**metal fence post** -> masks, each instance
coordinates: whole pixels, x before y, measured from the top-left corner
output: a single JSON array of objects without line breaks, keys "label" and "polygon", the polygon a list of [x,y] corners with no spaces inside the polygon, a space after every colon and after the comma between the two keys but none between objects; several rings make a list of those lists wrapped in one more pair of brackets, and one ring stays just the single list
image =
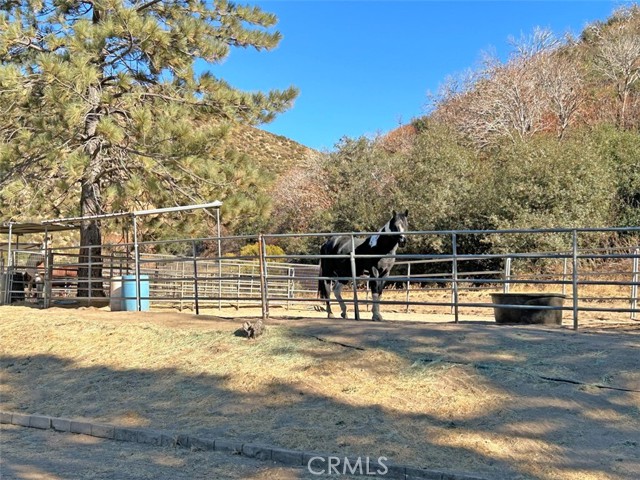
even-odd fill
[{"label": "metal fence post", "polygon": [[[53,278],[52,274],[54,262],[54,255],[53,251],[49,250],[46,255],[45,260],[44,284],[43,295],[43,305],[45,309],[50,307],[52,300],[52,288]],[[66,271],[65,274],[66,277]]]},{"label": "metal fence post", "polygon": [[137,223],[137,216],[133,213],[132,218],[134,234],[134,261],[135,271],[136,293],[136,311],[141,311],[140,286],[140,256],[138,240]]},{"label": "metal fence post", "polygon": [[13,222],[8,222],[8,235],[7,258],[7,263],[5,283],[4,296],[4,301],[0,303],[9,304],[11,303],[11,292],[12,288],[13,268],[14,265],[12,253],[12,245],[13,231],[12,233]]},{"label": "metal fence post", "polygon": [[197,259],[196,254],[197,254],[195,241],[193,241],[192,244],[193,261],[194,281],[194,289],[195,309],[196,315],[199,315],[199,293],[198,276],[198,272]]},{"label": "metal fence post", "polygon": [[354,304],[354,314],[355,320],[360,320],[359,307],[357,291],[357,283],[355,249],[355,238],[353,234],[351,234],[351,248],[350,257],[352,277],[353,286]]},{"label": "metal fence post", "polygon": [[92,292],[92,288],[93,284],[92,279],[92,253],[93,247],[89,245],[88,250],[88,306],[91,306]]},{"label": "metal fence post", "polygon": [[366,311],[368,312],[370,311],[369,304],[369,299],[370,289],[369,282],[365,282],[365,293]]},{"label": "metal fence post", "polygon": [[289,267],[288,269],[287,292],[287,310],[291,309],[290,308],[291,301],[294,297],[294,282],[295,272],[293,268]]},{"label": "metal fence post", "polygon": [[505,258],[504,272],[503,277],[504,275],[503,293],[509,293],[510,289],[511,271],[511,265],[512,261],[511,257],[510,257]]},{"label": "metal fence post", "polygon": [[640,279],[639,266],[640,247],[634,250],[634,255],[632,265],[632,274],[631,297],[631,311],[630,316],[631,320],[637,320],[637,312],[636,312],[638,305],[638,283]]},{"label": "metal fence post", "polygon": [[266,246],[263,235],[259,234],[259,248],[260,284],[261,296],[262,318],[265,322],[268,319],[269,313],[268,297],[267,276]]},{"label": "metal fence post", "polygon": [[455,323],[459,323],[459,308],[458,275],[457,252],[457,237],[456,233],[452,233],[452,254],[453,258],[452,267],[453,294],[454,314],[454,319]]},{"label": "metal fence post", "polygon": [[182,276],[180,282],[180,311],[184,310],[183,309],[184,295],[185,282],[186,272],[186,263],[182,261]]},{"label": "metal fence post", "polygon": [[221,310],[222,306],[222,286],[223,282],[222,277],[222,261],[221,238],[220,213],[220,209],[219,206],[216,210],[217,239],[218,259],[218,278],[219,276],[218,285],[219,294],[218,305],[218,310]]},{"label": "metal fence post", "polygon": [[237,285],[236,309],[239,309],[240,305],[241,285],[241,279],[242,273],[240,264],[238,264]]},{"label": "metal fence post", "polygon": [[405,312],[408,313],[409,311],[410,290],[411,269],[411,263],[407,263],[407,273],[406,294],[406,308]]},{"label": "metal fence post", "polygon": [[573,263],[572,282],[573,292],[573,329],[576,330],[578,329],[578,251],[577,230],[573,229],[573,236],[572,255]]}]

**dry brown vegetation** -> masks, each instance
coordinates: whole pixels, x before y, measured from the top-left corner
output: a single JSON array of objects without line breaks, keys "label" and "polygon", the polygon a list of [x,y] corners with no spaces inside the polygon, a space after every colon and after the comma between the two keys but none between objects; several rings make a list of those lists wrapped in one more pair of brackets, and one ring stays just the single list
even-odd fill
[{"label": "dry brown vegetation", "polygon": [[[610,479],[638,478],[640,472],[638,435],[640,431],[640,373],[637,367],[638,328],[575,332],[569,330],[528,327],[500,327],[488,323],[434,324],[411,322],[360,322],[311,318],[271,320],[267,333],[256,342],[234,335],[244,319],[165,313],[113,313],[99,309],[68,310],[55,308],[44,311],[22,307],[0,308],[2,410],[82,418],[123,425],[152,427],[299,449],[341,454],[383,455],[395,461],[423,467],[480,472],[493,478]],[[580,384],[552,381],[548,378],[576,381]]]}]

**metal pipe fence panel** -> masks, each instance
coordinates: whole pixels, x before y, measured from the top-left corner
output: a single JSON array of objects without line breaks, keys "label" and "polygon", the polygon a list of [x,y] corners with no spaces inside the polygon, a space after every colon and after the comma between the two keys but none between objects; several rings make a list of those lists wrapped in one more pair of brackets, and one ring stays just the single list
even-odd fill
[{"label": "metal pipe fence panel", "polygon": [[[405,232],[406,236],[428,246],[430,238],[449,239],[443,248],[395,254],[396,265],[387,280],[389,285],[382,298],[381,305],[401,306],[403,311],[416,317],[430,313],[453,315],[457,320],[469,312],[482,311],[490,315],[493,309],[502,307],[491,302],[491,294],[529,291],[555,293],[567,296],[562,311],[567,321],[577,328],[581,314],[600,312],[605,319],[634,321],[638,319],[638,299],[640,244],[640,226],[626,229],[558,229],[487,231]],[[42,263],[34,267],[42,280],[40,289],[28,290],[18,275],[33,270],[34,250],[14,250],[10,262],[3,257],[0,267],[0,303],[29,302],[49,306],[62,302],[88,301],[77,297],[78,286],[83,283],[103,288],[104,296],[89,301],[108,304],[114,296],[112,290],[124,276],[145,277],[148,284],[148,293],[136,289],[136,302],[150,300],[152,307],[191,308],[214,308],[250,306],[262,307],[265,315],[269,315],[269,305],[309,310],[320,305],[317,295],[318,281],[329,278],[320,276],[318,264],[321,258],[342,258],[349,263],[365,257],[357,254],[325,256],[310,252],[267,255],[265,246],[286,239],[324,241],[329,234],[292,234],[169,240],[131,244],[104,244],[97,250],[102,253],[81,257],[79,246],[49,248]],[[472,235],[495,237],[498,244],[518,235],[562,235],[566,248],[531,251],[505,248],[483,254],[464,251],[465,239]],[[260,254],[223,256],[218,248],[216,256],[202,257],[196,250],[196,243],[251,242],[262,239]],[[369,309],[371,303],[366,279],[351,276],[340,278],[355,286],[350,293],[345,289],[345,301],[353,308]],[[619,246],[590,248],[591,235],[604,233],[625,234],[626,247]],[[346,232],[352,238],[382,232]],[[77,278],[81,268],[90,273],[88,278]],[[512,305],[525,310],[529,307]],[[156,253],[165,250],[175,253]]]}]

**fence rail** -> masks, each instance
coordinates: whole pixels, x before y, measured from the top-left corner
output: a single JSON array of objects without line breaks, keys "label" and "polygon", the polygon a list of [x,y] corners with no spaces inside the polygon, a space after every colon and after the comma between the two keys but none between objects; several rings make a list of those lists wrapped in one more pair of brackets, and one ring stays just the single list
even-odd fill
[{"label": "fence rail", "polygon": [[[270,315],[269,306],[282,305],[288,307],[318,305],[317,290],[318,281],[329,278],[320,276],[318,263],[321,258],[341,258],[352,261],[366,255],[315,255],[309,254],[267,255],[266,245],[286,239],[316,237],[324,238],[329,234],[298,234],[173,240],[132,244],[101,245],[100,253],[81,256],[79,247],[56,247],[42,253],[16,249],[0,258],[0,303],[30,302],[45,307],[72,301],[102,302],[113,306],[115,301],[135,300],[135,310],[141,310],[144,302],[152,302],[155,307],[193,308],[198,314],[201,308],[260,306],[265,317]],[[524,286],[540,291],[553,292],[566,296],[566,306],[548,308],[564,311],[577,330],[581,312],[625,313],[627,320],[638,320],[638,299],[640,244],[640,227],[623,229],[558,229],[487,231],[405,232],[406,237],[423,239],[435,236],[448,239],[449,252],[398,254],[393,274],[385,280],[397,287],[381,301],[381,305],[402,305],[406,314],[413,307],[431,308],[436,313],[445,310],[458,322],[464,309],[493,309],[501,306],[487,300],[489,293],[506,293]],[[468,235],[540,235],[549,233],[570,235],[572,248],[559,251],[513,251],[483,255],[463,253],[460,239]],[[259,253],[254,256],[223,256],[219,251],[213,258],[197,255],[196,243],[229,241],[259,242]],[[582,236],[599,232],[616,232],[626,234],[629,247],[589,248]],[[357,278],[353,275],[339,278],[355,285],[349,298],[344,298],[356,311],[371,306],[366,278]],[[115,292],[115,288],[124,282],[135,281],[134,293]],[[385,232],[343,233],[352,238],[369,234],[385,235]],[[173,250],[181,253],[165,254],[144,253],[157,249]],[[478,268],[477,261],[489,262],[493,267],[486,269]],[[87,297],[78,297],[79,290],[86,290]],[[544,261],[544,272],[537,265]],[[448,294],[444,300],[436,294]],[[531,307],[513,305],[524,310]]]}]

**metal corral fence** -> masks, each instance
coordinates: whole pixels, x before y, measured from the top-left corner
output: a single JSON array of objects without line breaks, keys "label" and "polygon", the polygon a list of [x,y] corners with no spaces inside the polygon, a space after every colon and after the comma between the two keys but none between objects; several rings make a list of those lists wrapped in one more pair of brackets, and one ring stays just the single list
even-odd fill
[{"label": "metal corral fence", "polygon": [[[293,239],[320,242],[333,234],[312,234],[223,237],[102,245],[99,255],[80,257],[78,247],[50,248],[46,251],[14,250],[11,259],[1,258],[0,300],[4,303],[31,302],[47,307],[58,304],[78,302],[103,302],[115,310],[145,310],[150,304],[154,307],[191,308],[200,313],[200,308],[258,306],[266,318],[272,306],[309,309],[322,307],[316,294],[319,277],[319,254],[267,255],[267,245]],[[505,308],[505,304],[493,304],[492,294],[514,291],[552,292],[566,297],[563,306],[534,307],[540,309],[561,310],[577,329],[581,312],[599,312],[605,319],[638,320],[638,299],[640,244],[640,227],[629,228],[579,229],[436,231],[405,232],[409,240],[427,245],[435,238],[447,253],[398,253],[392,275],[386,279],[392,286],[385,291],[382,305],[395,305],[419,318],[421,313],[448,313],[456,323],[463,312]],[[463,251],[469,237],[478,236],[488,239],[516,238],[522,236],[537,237],[543,235],[561,238],[568,249],[550,249],[546,251],[530,251],[505,248],[503,253],[469,254]],[[246,244],[258,241],[260,254],[251,256],[201,256],[198,251],[199,245],[227,241]],[[361,309],[370,306],[366,280],[352,276],[339,278],[351,281],[353,293],[344,300],[352,305],[357,319]],[[592,248],[594,237],[616,235],[625,239],[624,247]],[[26,273],[35,269],[40,280],[31,284],[25,277]],[[386,235],[382,232],[347,232],[346,236]],[[533,306],[515,304],[506,306],[527,310]],[[354,253],[344,256],[332,256],[351,260],[358,257]],[[77,297],[79,289],[86,291],[82,298]],[[105,295],[94,296],[95,287]]]},{"label": "metal corral fence", "polygon": [[[0,290],[0,304],[26,302],[46,307],[78,303],[95,305],[108,304],[114,310],[131,310],[142,309],[142,304],[152,302],[155,307],[162,306],[192,309],[199,313],[199,309],[232,305],[237,308],[248,305],[260,305],[262,297],[260,256],[208,258],[196,254],[186,255],[144,253],[140,250],[162,247],[188,247],[195,252],[197,244],[211,239],[190,239],[164,242],[140,242],[137,256],[133,244],[106,244],[100,246],[101,255],[90,255],[82,262],[78,247],[66,247],[50,248],[45,252],[36,248],[12,250],[10,263],[0,257],[2,270]],[[317,276],[318,266],[286,263],[280,261],[270,261],[265,267],[265,275],[275,277],[269,284],[269,296],[273,304],[286,303],[296,298],[309,295],[317,289],[317,281],[295,279],[296,275]],[[85,290],[85,295],[78,297],[79,290]],[[233,237],[237,239],[251,239],[251,237]]]},{"label": "metal corral fence", "polygon": [[[448,244],[450,253],[395,254],[396,266],[387,281],[397,286],[401,284],[404,291],[390,300],[382,300],[381,304],[403,306],[407,313],[411,307],[423,307],[414,317],[418,320],[421,312],[442,313],[449,309],[455,323],[459,321],[462,311],[495,310],[500,309],[560,311],[570,317],[573,328],[577,329],[581,312],[600,315],[600,320],[638,320],[638,299],[640,244],[640,226],[627,228],[573,229],[430,231],[404,232],[408,238],[421,241],[437,238],[436,244]],[[538,251],[505,249],[505,253],[470,254],[464,252],[465,240],[474,236],[483,237],[488,244],[491,237],[554,236],[569,245],[569,249]],[[493,303],[493,294],[524,290],[529,293],[552,294],[566,298],[562,306],[529,305],[505,302]],[[352,303],[358,319],[359,304],[369,306],[371,302],[365,292],[365,299],[354,287],[352,297],[346,301]],[[601,248],[591,247],[597,240],[615,236],[626,245]],[[262,242],[274,242],[292,235],[264,235]],[[346,236],[385,235],[381,232],[350,233]],[[297,260],[317,260],[321,255],[295,256]],[[341,278],[355,285],[364,283],[353,276]],[[430,265],[429,273],[414,273],[419,266]],[[293,259],[292,255],[282,256],[265,256],[264,262],[277,258]],[[478,264],[491,264],[492,269],[478,269]],[[341,258],[358,258],[355,253]],[[443,299],[442,292],[448,292],[447,298]],[[534,244],[538,242],[520,242]]]}]

